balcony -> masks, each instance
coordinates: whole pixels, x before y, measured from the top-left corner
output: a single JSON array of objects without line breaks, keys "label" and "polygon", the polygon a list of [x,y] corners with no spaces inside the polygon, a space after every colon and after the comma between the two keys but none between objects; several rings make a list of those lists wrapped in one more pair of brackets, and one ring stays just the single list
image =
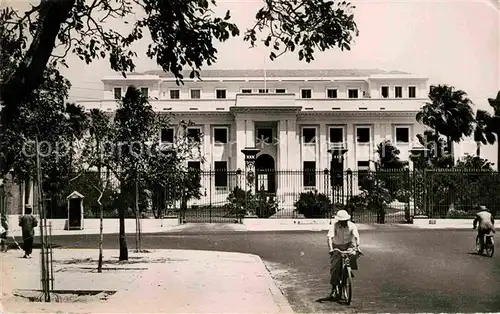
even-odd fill
[{"label": "balcony", "polygon": [[427,99],[375,99],[360,98],[356,99],[297,99],[295,102],[297,106],[301,106],[303,112],[313,111],[311,112],[326,111],[357,111],[361,112],[366,111],[370,112],[393,111],[399,111],[403,112],[414,111],[419,111]]},{"label": "balcony", "polygon": [[[218,112],[216,111],[225,112],[229,112],[229,108],[234,105],[235,101],[234,99],[177,99],[173,100],[170,99],[166,100],[151,100],[149,101],[155,112],[194,112],[199,111],[204,112],[209,111]],[[84,106],[87,110],[94,109],[99,109],[105,112],[112,112],[116,110],[118,105],[116,100],[85,101],[78,101],[78,104]]]},{"label": "balcony", "polygon": [[[228,112],[232,109],[237,109],[239,108],[247,110],[268,108],[301,110],[303,113],[312,112],[381,112],[385,111],[398,112],[415,112],[420,110],[426,99],[369,99],[365,98],[351,99],[296,99],[294,94],[237,94],[236,99],[201,99],[149,100],[155,112]],[[116,100],[88,101],[84,100],[77,102],[88,110],[96,108],[106,112],[112,112],[116,110],[117,106]]]}]

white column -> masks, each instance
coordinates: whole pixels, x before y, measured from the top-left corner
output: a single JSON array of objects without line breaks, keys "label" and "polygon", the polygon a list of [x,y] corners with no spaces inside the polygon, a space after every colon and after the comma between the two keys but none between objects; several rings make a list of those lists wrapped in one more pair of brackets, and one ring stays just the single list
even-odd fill
[{"label": "white column", "polygon": [[347,123],[346,128],[346,143],[345,148],[349,151],[346,153],[345,160],[345,168],[347,169],[349,168],[354,171],[357,167],[356,162],[356,153],[355,142],[354,125],[351,123]]},{"label": "white column", "polygon": [[379,156],[377,152],[377,148],[380,143],[385,140],[385,125],[386,124],[378,122],[380,123],[374,123],[372,127],[374,134],[373,138],[374,142],[371,146],[372,148],[372,153],[371,151],[372,158],[375,162],[379,160]]},{"label": "white column", "polygon": [[279,140],[278,153],[279,159],[277,166],[276,165],[277,170],[287,170],[288,168],[288,140],[287,136],[288,126],[288,120],[280,120],[278,123],[278,136]]},{"label": "white column", "polygon": [[322,170],[326,168],[329,168],[328,162],[329,137],[328,130],[326,124],[327,123],[321,123],[319,129],[319,163],[317,167],[318,170]]},{"label": "white column", "polygon": [[245,126],[246,138],[245,143],[246,147],[255,147],[255,124],[253,120],[248,119],[246,120],[245,121]]},{"label": "white column", "polygon": [[301,169],[301,151],[298,134],[297,133],[298,128],[296,118],[287,120],[288,131],[287,133],[288,143],[287,165],[289,170],[297,170]]},{"label": "white column", "polygon": [[203,139],[203,149],[202,156],[204,156],[205,160],[205,165],[203,168],[206,170],[213,168],[212,148],[211,139],[211,124],[204,124]]},{"label": "white column", "polygon": [[236,169],[240,169],[244,171],[245,167],[244,155],[241,151],[246,145],[246,143],[245,120],[236,118],[236,142],[234,152],[235,152],[236,164]]},{"label": "white column", "polygon": [[[318,158],[319,162],[316,168],[317,171],[323,171],[325,168],[328,169],[330,168],[328,164],[329,159],[329,155],[328,151],[329,147],[329,138],[328,129],[325,123],[321,123],[319,127],[319,154]],[[325,189],[326,189],[324,177],[320,175],[316,178],[319,191],[326,192]]]}]

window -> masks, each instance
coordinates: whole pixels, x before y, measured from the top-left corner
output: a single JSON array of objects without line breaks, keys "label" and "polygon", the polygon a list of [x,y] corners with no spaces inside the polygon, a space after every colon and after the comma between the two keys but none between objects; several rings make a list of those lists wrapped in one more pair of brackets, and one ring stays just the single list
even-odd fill
[{"label": "window", "polygon": [[114,99],[118,99],[117,100],[121,99],[122,91],[123,90],[119,87],[115,88],[114,89]]},{"label": "window", "polygon": [[314,161],[304,161],[303,164],[303,183],[304,187],[315,187],[316,185],[316,162]]},{"label": "window", "polygon": [[197,142],[201,142],[201,129],[197,128],[188,128],[187,133],[188,138],[192,140]]},{"label": "window", "polygon": [[408,97],[411,98],[416,98],[416,88],[415,86],[411,86],[409,87],[408,88]]},{"label": "window", "polygon": [[192,179],[191,183],[192,182],[194,182],[199,184],[201,181],[201,163],[198,161],[189,161],[188,164],[188,173]]},{"label": "window", "polygon": [[147,98],[149,97],[149,88],[145,87],[141,87],[141,89],[140,90],[143,95]]},{"label": "window", "polygon": [[242,93],[245,94],[251,94],[252,93],[252,89],[242,89]]},{"label": "window", "polygon": [[302,89],[301,92],[301,98],[305,99],[309,99],[312,98],[312,90],[310,89]]},{"label": "window", "polygon": [[273,133],[271,128],[258,128],[257,131],[257,137],[258,141],[268,143],[272,143],[273,141]]},{"label": "window", "polygon": [[335,89],[327,89],[327,98],[334,99],[332,98],[337,98],[337,90]]},{"label": "window", "polygon": [[162,143],[173,143],[174,141],[174,129],[172,128],[168,128],[166,129],[162,129],[161,132],[161,139],[160,139]]},{"label": "window", "polygon": [[343,128],[337,127],[331,127],[329,130],[329,142],[343,147],[344,139]]},{"label": "window", "polygon": [[409,143],[409,137],[410,139],[409,131],[409,127],[396,127],[395,130],[395,134],[396,140],[395,138],[396,143]]},{"label": "window", "polygon": [[370,162],[368,161],[358,161],[357,166],[358,164],[358,187],[364,188],[368,188],[367,183],[368,183],[367,179],[369,178],[370,174],[370,170],[369,165],[370,167]]},{"label": "window", "polygon": [[180,90],[170,90],[170,99],[180,99]]},{"label": "window", "polygon": [[222,89],[217,89],[216,92],[216,98],[219,99],[225,99],[226,97],[226,90]]},{"label": "window", "polygon": [[215,183],[215,187],[227,187],[228,185],[227,161],[215,161],[214,163],[215,179],[214,177]]},{"label": "window", "polygon": [[389,96],[389,87],[387,86],[382,86],[381,89],[381,94],[382,98],[388,98]]},{"label": "window", "polygon": [[368,127],[359,127],[356,129],[357,143],[369,143],[370,141],[370,128]]},{"label": "window", "polygon": [[402,87],[400,86],[396,86],[395,89],[395,98],[402,98]]},{"label": "window", "polygon": [[348,92],[348,98],[358,98],[359,94],[358,96],[359,92],[358,94],[358,89],[349,89]]},{"label": "window", "polygon": [[286,89],[276,89],[276,93],[286,93]]},{"label": "window", "polygon": [[214,128],[214,142],[217,143],[227,143],[228,141],[228,132],[227,128]]},{"label": "window", "polygon": [[269,93],[269,89],[260,89],[259,88],[258,93],[262,94],[267,93],[265,94]]},{"label": "window", "polygon": [[305,126],[302,130],[303,143],[308,144],[312,144],[316,143],[316,128],[306,127]]},{"label": "window", "polygon": [[200,99],[201,97],[201,90],[199,89],[194,89],[190,90],[190,98],[193,99]]}]

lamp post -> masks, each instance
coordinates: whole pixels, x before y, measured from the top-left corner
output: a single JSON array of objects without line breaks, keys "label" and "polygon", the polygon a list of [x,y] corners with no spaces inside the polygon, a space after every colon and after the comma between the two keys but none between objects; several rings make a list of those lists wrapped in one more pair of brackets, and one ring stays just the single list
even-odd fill
[{"label": "lamp post", "polygon": [[[245,188],[245,210],[248,214],[248,201],[247,203],[248,195],[248,190],[252,191],[255,179],[255,168],[256,156],[260,151],[260,149],[253,147],[246,147],[240,151],[245,155],[245,183],[246,181]],[[242,218],[240,217],[240,223]]]},{"label": "lamp post", "polygon": [[[416,209],[420,210],[419,215],[427,213],[426,205],[427,205],[424,185],[425,181],[423,175],[418,175],[417,172],[421,172],[424,173],[425,167],[428,163],[427,153],[429,150],[422,146],[414,146],[410,151],[413,164],[413,179],[415,182],[413,191],[414,209],[414,216],[417,216]],[[412,219],[410,213],[410,220]],[[420,200],[419,202],[416,200]]]},{"label": "lamp post", "polygon": [[[332,157],[330,165],[331,170],[330,171],[332,178],[331,182],[332,192],[332,210],[335,204],[341,199],[343,200],[344,196],[343,181],[343,174],[344,168],[343,170],[344,156],[348,150],[344,148],[333,148],[328,150]],[[330,211],[330,222],[331,224],[332,211]],[[340,196],[339,190],[342,192]]]}]

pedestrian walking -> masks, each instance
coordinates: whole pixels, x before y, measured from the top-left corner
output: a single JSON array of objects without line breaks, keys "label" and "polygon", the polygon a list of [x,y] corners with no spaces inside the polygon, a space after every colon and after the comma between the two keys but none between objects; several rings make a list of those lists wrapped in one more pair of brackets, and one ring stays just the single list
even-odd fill
[{"label": "pedestrian walking", "polygon": [[31,256],[35,232],[34,228],[38,225],[38,221],[32,214],[32,208],[30,205],[26,205],[25,210],[25,214],[21,217],[19,221],[19,225],[22,229],[23,244],[23,248],[25,252],[24,258],[31,258]]}]

